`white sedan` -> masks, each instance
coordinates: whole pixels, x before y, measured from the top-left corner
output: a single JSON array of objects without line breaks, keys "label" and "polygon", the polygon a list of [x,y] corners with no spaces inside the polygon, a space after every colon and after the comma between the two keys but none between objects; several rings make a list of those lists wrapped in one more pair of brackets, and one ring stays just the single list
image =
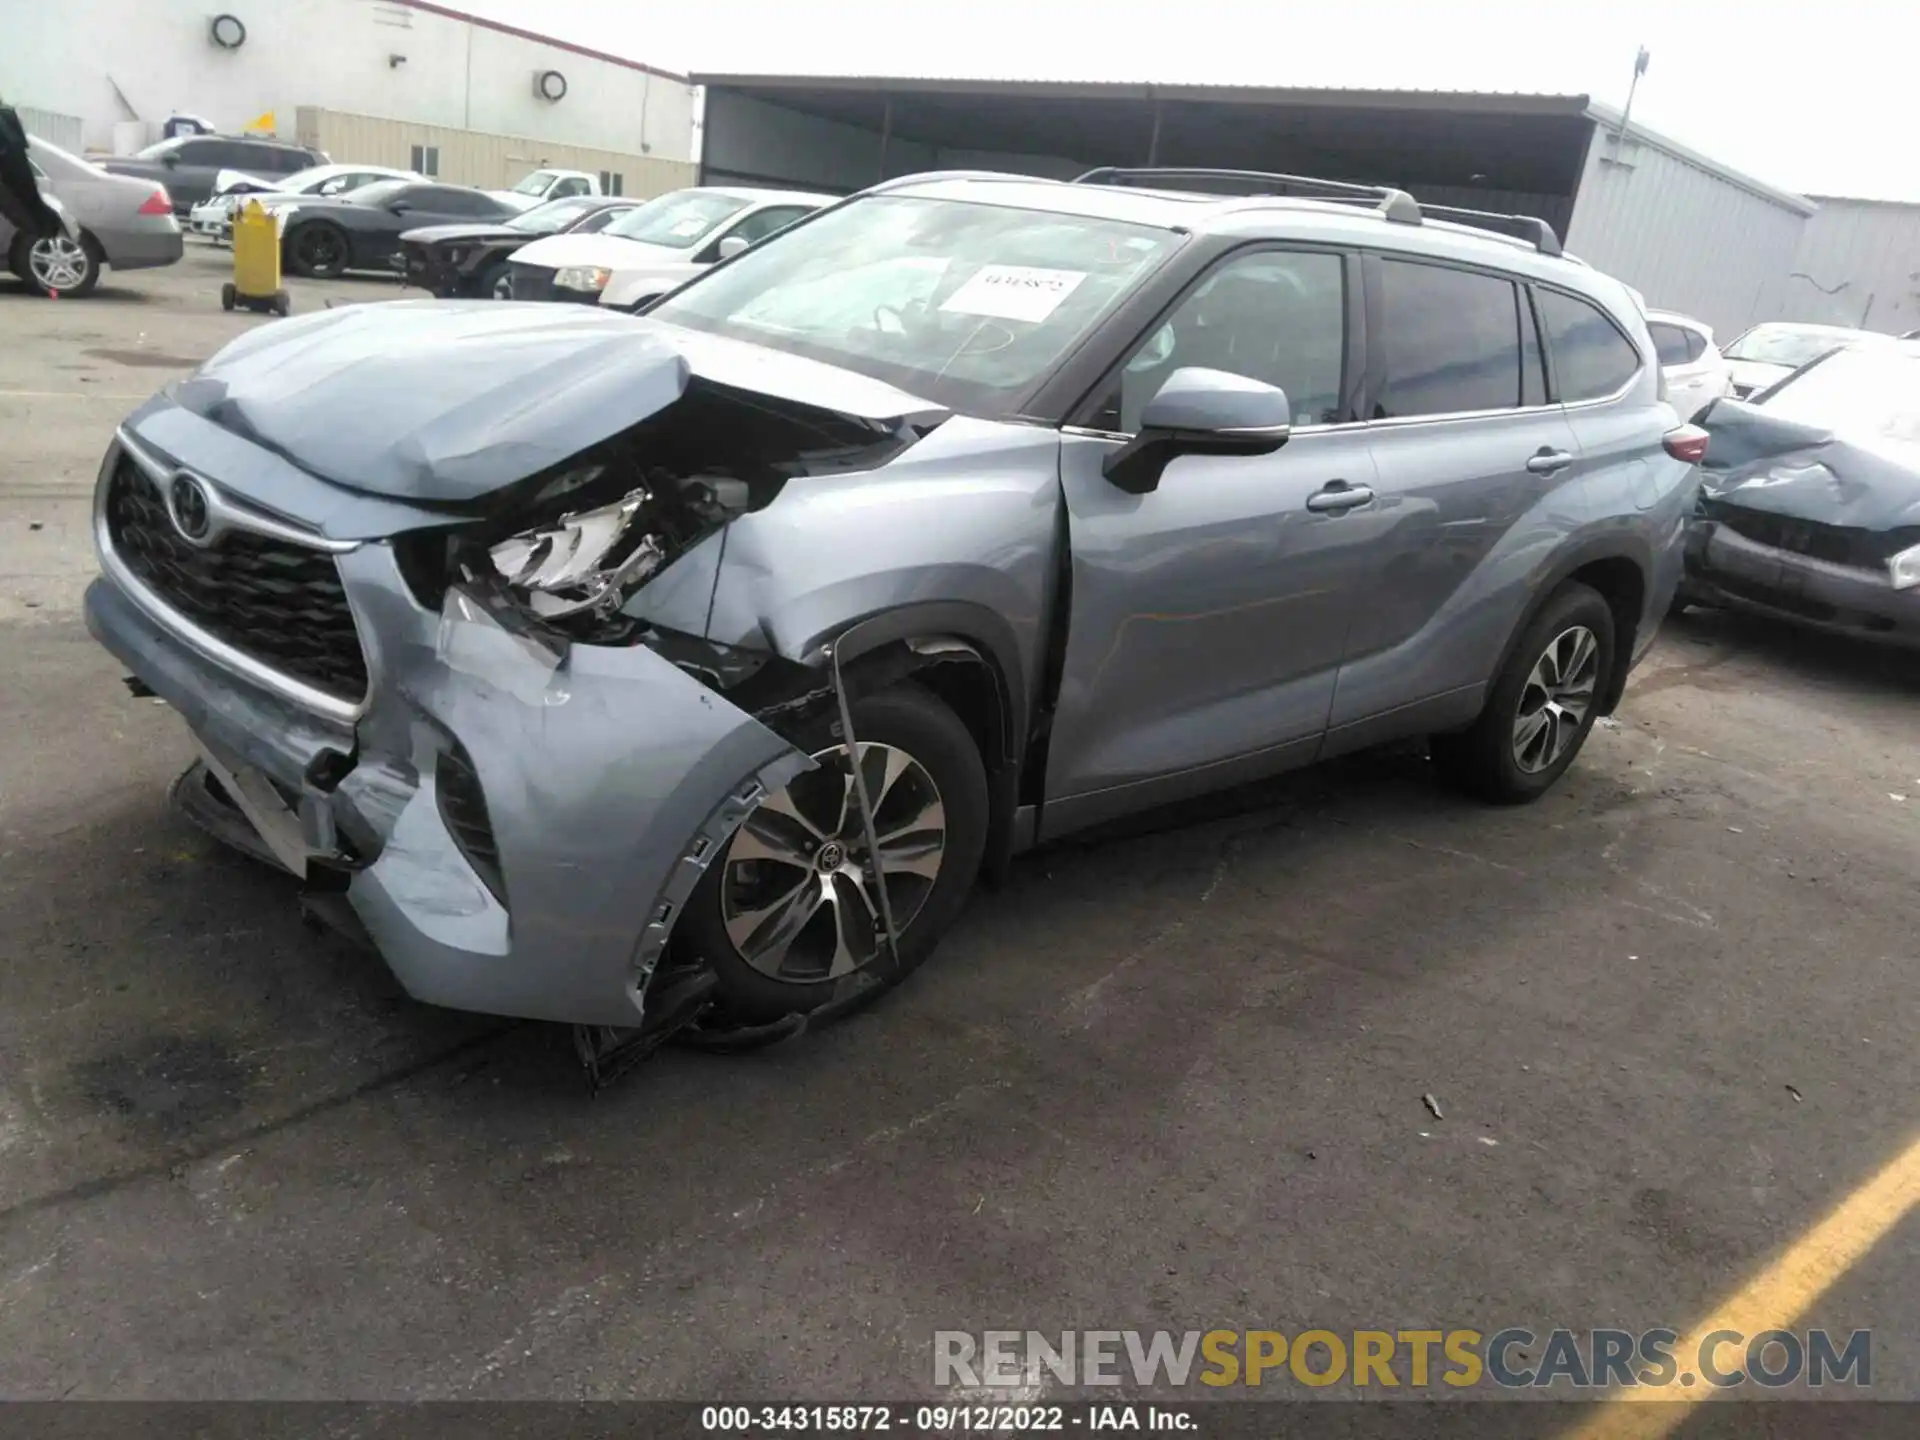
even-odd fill
[{"label": "white sedan", "polygon": [[1662,369],[1670,405],[1684,422],[1711,402],[1732,393],[1731,367],[1715,345],[1711,327],[1696,319],[1673,312],[1651,310],[1645,315]]}]

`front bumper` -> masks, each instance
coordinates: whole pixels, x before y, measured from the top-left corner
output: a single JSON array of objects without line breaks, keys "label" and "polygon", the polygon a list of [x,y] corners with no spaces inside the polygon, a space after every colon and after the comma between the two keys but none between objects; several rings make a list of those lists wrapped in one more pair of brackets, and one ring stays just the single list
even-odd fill
[{"label": "front bumper", "polygon": [[[353,713],[328,715],[213,657],[195,629],[148,592],[121,583],[109,543],[102,574],[86,592],[86,622],[94,637],[185,719],[211,768],[288,870],[346,878],[346,899],[402,985],[418,999],[452,1008],[589,1025],[636,1026],[647,983],[693,885],[758,799],[813,763],[763,726],[652,650],[574,645],[557,655],[534,649],[455,593],[440,612],[416,602],[386,543],[368,542],[336,557],[372,676],[367,697]],[[483,793],[492,857],[477,867],[471,838],[456,839],[440,790],[455,756]]]},{"label": "front bumper", "polygon": [[1778,618],[1829,632],[1920,649],[1920,589],[1895,590],[1885,570],[1867,570],[1816,559],[1756,542],[1711,519],[1694,519],[1687,533],[1685,594],[1692,597]]}]

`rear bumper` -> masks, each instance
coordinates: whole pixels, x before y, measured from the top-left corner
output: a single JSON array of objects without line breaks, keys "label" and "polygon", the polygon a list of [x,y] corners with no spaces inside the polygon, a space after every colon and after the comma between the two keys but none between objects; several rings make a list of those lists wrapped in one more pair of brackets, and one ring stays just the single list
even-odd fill
[{"label": "rear bumper", "polygon": [[1894,590],[1886,573],[1830,563],[1758,543],[1714,521],[1699,518],[1689,525],[1686,550],[1686,593],[1704,600],[1774,617],[1827,632],[1920,649],[1920,589]]},{"label": "rear bumper", "polygon": [[163,228],[149,229],[95,231],[111,267],[120,270],[163,267],[178,262],[184,253],[184,238],[177,224],[170,224]]},{"label": "rear bumper", "polygon": [[[399,572],[389,545],[369,542],[336,558],[367,655],[372,684],[356,713],[328,717],[216,659],[164,605],[118,584],[113,564],[86,592],[85,617],[92,635],[187,722],[207,764],[284,867],[307,878],[345,878],[347,902],[403,986],[418,999],[452,1008],[580,1024],[637,1025],[647,983],[695,883],[755,802],[812,763],[772,732],[648,648],[573,645],[553,654],[513,635],[456,591],[440,612],[421,608]],[[477,842],[471,800],[482,798]]]}]

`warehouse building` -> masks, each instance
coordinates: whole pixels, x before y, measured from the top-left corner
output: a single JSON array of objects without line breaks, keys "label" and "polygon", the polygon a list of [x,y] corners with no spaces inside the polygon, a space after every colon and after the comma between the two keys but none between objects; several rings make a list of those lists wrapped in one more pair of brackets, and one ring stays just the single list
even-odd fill
[{"label": "warehouse building", "polygon": [[1806,223],[1778,308],[1769,318],[1853,326],[1896,335],[1920,329],[1920,205],[1817,195],[1818,210]]},{"label": "warehouse building", "polygon": [[947,80],[695,75],[705,89],[701,175],[706,182],[747,182],[849,192],[884,178],[930,169],[996,169],[1066,178],[1099,165],[1201,166],[1273,171],[1398,186],[1431,203],[1538,216],[1552,223],[1572,253],[1638,287],[1650,305],[1694,314],[1727,336],[1778,310],[1813,201],[1751,179],[1640,127],[1584,96]]},{"label": "warehouse building", "polygon": [[338,159],[428,168],[449,181],[494,186],[509,184],[544,164],[620,175],[625,193],[650,194],[691,182],[697,92],[684,76],[472,16],[421,0],[12,0],[0,38],[0,93],[22,109],[38,134],[66,146],[126,154],[161,137],[163,124],[176,113],[201,117],[222,133],[268,133],[321,146]]}]

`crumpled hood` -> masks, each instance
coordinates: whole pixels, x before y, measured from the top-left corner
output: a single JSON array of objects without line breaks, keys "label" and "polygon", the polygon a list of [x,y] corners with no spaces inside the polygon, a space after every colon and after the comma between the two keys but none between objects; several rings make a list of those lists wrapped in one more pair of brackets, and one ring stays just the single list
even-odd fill
[{"label": "crumpled hood", "polygon": [[1920,449],[1851,442],[1827,429],[1768,415],[1766,409],[1723,398],[1702,423],[1711,436],[1702,472],[1702,496],[1708,513],[1721,504],[1834,526],[1877,532],[1920,526]]},{"label": "crumpled hood", "polygon": [[333,483],[382,497],[435,504],[461,504],[533,475],[636,425],[681,398],[692,376],[868,420],[937,424],[948,412],[880,382],[800,357],[641,320],[595,307],[421,300],[357,305],[288,319],[247,332],[170,390],[175,403]]},{"label": "crumpled hood", "polygon": [[1729,378],[1733,384],[1744,389],[1757,390],[1764,389],[1793,372],[1794,367],[1758,361],[1738,360],[1728,360]]}]

